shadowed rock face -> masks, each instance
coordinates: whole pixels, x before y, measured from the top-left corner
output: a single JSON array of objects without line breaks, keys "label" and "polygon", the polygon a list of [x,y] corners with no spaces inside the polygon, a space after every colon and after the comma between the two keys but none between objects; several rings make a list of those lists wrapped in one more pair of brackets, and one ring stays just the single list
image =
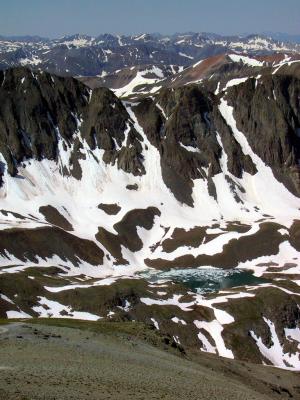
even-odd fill
[{"label": "shadowed rock face", "polygon": [[[82,140],[86,140],[92,151],[97,147],[105,151],[103,158],[105,162],[115,164],[126,172],[131,172],[136,175],[144,173],[144,168],[142,164],[140,137],[128,121],[129,117],[121,102],[108,89],[100,88],[94,91],[91,97],[89,89],[78,81],[72,78],[59,78],[46,73],[34,73],[24,68],[19,68],[0,72],[0,150],[8,166],[8,172],[12,175],[16,175],[21,162],[33,158],[39,160],[45,159],[57,160],[59,156],[59,141],[62,141],[63,150],[70,149],[71,155],[72,175],[79,179],[81,175],[80,166],[77,162],[81,157]],[[81,131],[82,137],[78,136],[81,120],[83,120]],[[125,141],[126,124],[128,124],[128,133]],[[62,174],[67,174],[66,170],[62,168]],[[0,174],[4,174],[0,164]]]},{"label": "shadowed rock face", "polygon": [[76,116],[81,114],[87,103],[88,89],[77,81],[71,78],[60,78],[44,73],[33,73],[24,68],[20,68],[0,72],[0,150],[6,160],[10,174],[15,175],[19,163],[26,159],[34,158],[39,160],[44,159],[56,160],[58,156],[58,145],[59,135],[65,142],[65,146],[69,145],[77,128]]},{"label": "shadowed rock face", "polygon": [[81,131],[83,138],[85,138],[91,149],[99,148],[104,150],[103,160],[108,164],[117,164],[118,168],[135,175],[140,175],[145,173],[144,167],[142,161],[142,148],[141,144],[142,138],[133,127],[132,122],[129,121],[129,115],[119,99],[108,89],[104,88],[98,88],[93,91],[89,104],[84,113]]},{"label": "shadowed rock face", "polygon": [[[150,142],[159,149],[161,160],[162,175],[165,183],[170,189],[178,201],[193,206],[192,193],[194,179],[207,179],[213,196],[215,189],[211,178],[221,172],[220,161],[222,150],[218,141],[216,133],[220,134],[224,148],[228,157],[228,170],[235,176],[241,178],[244,171],[252,174],[256,173],[256,169],[249,156],[245,156],[234,138],[230,129],[226,124],[218,109],[218,102],[216,97],[202,88],[193,85],[182,88],[162,90],[155,100],[144,99],[134,109],[143,128]],[[165,117],[159,107],[165,110]]]},{"label": "shadowed rock face", "polygon": [[[71,78],[58,78],[45,73],[33,73],[24,67],[0,72],[0,150],[8,166],[8,173],[16,176],[19,164],[30,158],[58,160],[60,148],[70,151],[70,172],[64,166],[60,166],[62,175],[70,173],[77,179],[81,178],[80,159],[84,157],[81,151],[85,140],[93,154],[97,148],[105,151],[101,155],[103,161],[136,176],[145,174],[143,151],[143,137],[137,132],[123,104],[108,88],[97,88],[92,93],[81,83]],[[159,150],[162,176],[166,185],[180,202],[193,207],[192,191],[194,179],[206,179],[211,196],[216,193],[212,177],[221,172],[220,161],[223,151],[217,136],[219,134],[226,153],[228,172],[240,179],[245,171],[255,175],[256,169],[249,156],[245,156],[219,111],[219,98],[203,87],[190,85],[175,89],[164,89],[155,97],[142,99],[134,108],[137,118],[151,144]],[[272,76],[265,75],[258,81],[250,78],[244,83],[227,90],[227,101],[233,106],[238,128],[245,133],[251,147],[274,172],[277,178],[296,194],[300,192],[300,179],[298,161],[300,157],[300,139],[298,134],[300,125],[299,97],[300,85],[299,80],[288,75]],[[0,176],[5,172],[0,164]]]},{"label": "shadowed rock face", "polygon": [[237,122],[237,127],[245,134],[250,145],[253,150],[265,163],[271,167],[279,180],[283,181],[290,190],[299,196],[300,190],[300,171],[299,167],[300,149],[300,138],[298,133],[300,125],[300,83],[299,79],[289,76],[280,75],[282,76],[266,75],[261,78],[258,82],[254,79],[250,79],[238,86],[232,87],[228,92],[228,99],[230,103],[234,108],[234,116]]}]

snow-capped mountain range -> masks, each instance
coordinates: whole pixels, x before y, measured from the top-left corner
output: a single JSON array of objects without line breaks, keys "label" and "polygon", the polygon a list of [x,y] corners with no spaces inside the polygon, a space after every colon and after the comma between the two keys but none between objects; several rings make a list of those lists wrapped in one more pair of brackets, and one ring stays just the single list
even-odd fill
[{"label": "snow-capped mountain range", "polygon": [[109,34],[104,34],[95,38],[85,35],[75,35],[52,40],[35,37],[24,37],[10,38],[0,37],[0,69],[18,66],[28,66],[35,69],[47,70],[52,73],[75,76],[102,75],[127,67],[151,64],[187,66],[199,60],[215,55],[230,52],[246,53],[254,55],[278,52],[285,52],[290,53],[299,52],[300,45],[275,40],[268,37],[256,35],[250,35],[246,37],[233,36],[229,37],[206,33],[188,33],[168,36],[144,34],[136,36],[117,36]]},{"label": "snow-capped mountain range", "polygon": [[[38,69],[51,69],[44,64],[28,62],[29,67],[4,68],[0,75],[0,318],[61,317],[82,319],[133,320],[151,324],[185,349],[199,349],[222,356],[294,369],[300,369],[300,127],[300,62],[296,51],[282,47],[278,54],[259,47],[274,42],[256,38],[229,39],[237,45],[226,54],[219,36],[178,35],[171,38],[145,35],[129,38],[106,35],[103,40],[78,36],[57,41],[43,41],[38,38],[26,43],[37,52],[49,52],[47,64],[57,72],[64,73],[52,57],[55,53],[60,61],[62,53],[98,54],[102,45],[113,73],[101,78],[97,75],[89,87],[76,78],[58,76]],[[153,280],[146,275],[178,270],[202,271],[240,271],[258,279],[208,295],[192,291],[184,285],[168,279]],[[147,54],[147,67],[142,67],[130,51],[134,48]],[[215,51],[220,54],[204,59],[199,52],[208,50],[208,40]],[[7,58],[25,50],[23,46],[1,54]],[[127,67],[119,52],[123,49],[132,66]],[[154,44],[164,49],[158,55],[150,49]],[[117,72],[114,58],[124,66]],[[162,54],[170,56],[160,63]],[[77,67],[86,70],[82,61]]]}]

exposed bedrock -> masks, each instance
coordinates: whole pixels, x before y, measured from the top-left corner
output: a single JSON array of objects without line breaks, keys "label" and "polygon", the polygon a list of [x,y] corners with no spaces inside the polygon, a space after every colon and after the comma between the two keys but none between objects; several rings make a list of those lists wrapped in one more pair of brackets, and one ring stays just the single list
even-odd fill
[{"label": "exposed bedrock", "polygon": [[[144,160],[146,151],[143,137],[135,128],[124,104],[108,88],[98,88],[91,91],[80,82],[71,78],[62,78],[39,72],[33,73],[23,67],[0,72],[0,149],[11,175],[16,175],[22,162],[33,158],[39,160],[46,159],[58,161],[63,151],[69,154],[69,165],[60,165],[61,173],[81,179],[82,173],[79,160],[85,159],[88,150],[98,162],[100,157],[105,162],[136,176],[140,176],[146,173]],[[163,89],[154,97],[142,98],[133,108],[138,120],[151,144],[159,150],[162,176],[166,185],[180,202],[193,207],[194,202],[192,196],[195,179],[206,179],[210,195],[217,196],[212,178],[221,172],[240,178],[247,172],[252,175],[256,173],[256,168],[249,156],[245,155],[219,110],[219,98],[203,86],[189,85],[173,89]],[[300,178],[298,161],[300,157],[300,136],[299,79],[287,75],[279,76],[265,75],[258,80],[250,78],[245,82],[228,89],[226,99],[233,106],[238,128],[245,134],[252,149],[264,162],[272,168],[277,179],[281,180],[293,193],[300,194]],[[224,171],[220,159],[226,154],[228,172]],[[6,168],[1,160],[0,169],[1,178]],[[227,175],[228,182],[233,178]]]},{"label": "exposed bedrock", "polygon": [[124,263],[128,265],[128,261],[123,259],[121,245],[133,252],[137,252],[143,248],[143,242],[138,234],[137,227],[140,227],[149,230],[153,227],[155,217],[160,215],[160,211],[154,207],[149,207],[146,209],[137,209],[129,211],[122,219],[122,220],[113,226],[117,234],[112,233],[101,227],[99,229],[96,238],[110,253],[116,260],[116,264],[120,264]]},{"label": "exposed bedrock", "polygon": [[17,172],[18,166],[22,161],[33,158],[40,160],[45,159],[54,160],[58,158],[58,142],[60,136],[64,141],[64,147],[70,145],[73,135],[77,128],[76,116],[81,114],[87,104],[89,91],[86,87],[74,79],[57,77],[46,73],[33,73],[24,67],[0,72],[0,150],[7,164],[9,173],[14,176]]},{"label": "exposed bedrock", "polygon": [[[160,151],[162,175],[165,183],[171,190],[178,200],[191,206],[193,205],[192,192],[194,179],[207,179],[212,196],[214,192],[214,185],[211,178],[221,172],[220,159],[223,153],[216,135],[220,134],[223,146],[228,158],[228,171],[240,179],[244,171],[254,175],[256,169],[250,157],[244,155],[239,145],[232,134],[231,129],[226,124],[218,109],[218,102],[216,96],[194,85],[181,88],[162,90],[155,100],[147,99],[141,101],[134,109],[141,124],[149,140]],[[164,114],[160,109],[163,108]]]},{"label": "exposed bedrock", "polygon": [[[34,73],[25,68],[18,68],[0,72],[0,150],[7,164],[8,172],[12,175],[16,175],[20,164],[25,160],[34,159],[40,160],[45,159],[58,161],[62,151],[70,151],[70,171],[77,179],[81,179],[81,172],[78,160],[85,156],[81,153],[85,139],[92,151],[98,148],[104,150],[103,159],[106,163],[115,164],[126,172],[138,175],[145,173],[142,161],[141,144],[142,139],[134,129],[127,113],[121,102],[109,89],[99,88],[91,92],[85,85],[72,78],[65,78],[53,76],[47,73],[38,72]],[[66,166],[62,166],[61,174],[68,174]],[[79,136],[79,127],[81,132]]]},{"label": "exposed bedrock", "polygon": [[[282,235],[278,230],[283,226],[273,223],[262,223],[258,232],[250,235],[242,236],[236,239],[232,239],[224,245],[222,251],[213,255],[201,254],[195,256],[188,254],[172,259],[146,259],[145,262],[148,266],[159,269],[182,268],[186,266],[191,267],[197,267],[209,265],[220,268],[232,268],[237,267],[240,262],[245,262],[249,260],[264,256],[276,255],[278,253],[280,244],[289,236]],[[194,231],[177,233],[178,238],[169,239],[163,242],[163,246],[164,250],[173,249],[178,246],[188,245],[192,246],[199,234],[194,227]],[[203,239],[207,241],[211,240],[208,235],[202,235]]]},{"label": "exposed bedrock", "polygon": [[39,259],[51,259],[51,257],[58,256],[61,260],[68,261],[73,265],[78,266],[84,261],[93,265],[102,265],[104,253],[94,242],[80,238],[65,231],[57,227],[50,226],[33,229],[7,229],[0,231],[0,255],[5,258],[14,257],[21,261],[26,262],[38,263]]},{"label": "exposed bedrock", "polygon": [[300,195],[300,170],[299,166],[300,150],[300,79],[288,75],[286,76],[263,75],[259,80],[254,79],[249,79],[245,82],[229,89],[227,97],[229,104],[234,107],[234,116],[237,122],[237,127],[245,134],[252,149],[264,162],[272,168],[277,179],[281,181],[295,194]]}]

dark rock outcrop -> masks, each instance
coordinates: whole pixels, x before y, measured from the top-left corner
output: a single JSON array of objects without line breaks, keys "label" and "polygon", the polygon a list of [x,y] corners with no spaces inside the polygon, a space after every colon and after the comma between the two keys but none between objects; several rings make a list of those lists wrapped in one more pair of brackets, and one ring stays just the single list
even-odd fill
[{"label": "dark rock outcrop", "polygon": [[[76,179],[81,179],[81,170],[79,162],[84,156],[80,151],[82,147],[82,139],[86,140],[92,151],[97,147],[105,151],[103,157],[104,162],[114,164],[125,171],[137,175],[145,173],[143,162],[141,142],[142,138],[134,129],[125,108],[119,100],[110,90],[103,88],[96,89],[93,93],[83,84],[72,78],[63,78],[40,72],[33,72],[23,67],[0,72],[0,150],[7,164],[9,174],[16,175],[18,171],[18,167],[24,160],[39,159],[59,160],[59,141],[62,140],[62,147],[64,151],[72,148],[70,159],[70,171],[64,166],[60,166],[62,175],[70,172]],[[4,172],[4,166],[0,165],[0,179]],[[81,129],[81,138],[78,132],[82,121]]]},{"label": "dark rock outcrop", "polygon": [[91,149],[99,148],[104,150],[103,160],[107,163],[116,164],[120,168],[135,175],[140,175],[145,173],[143,163],[141,142],[144,139],[137,133],[129,119],[129,115],[119,99],[108,89],[104,88],[97,88],[92,93],[89,105],[86,110],[83,116],[83,123],[81,129],[82,135],[87,141]]},{"label": "dark rock outcrop", "polygon": [[[84,139],[93,153],[96,148],[103,150],[103,161],[136,176],[145,174],[143,147],[143,137],[137,132],[124,105],[108,88],[97,88],[92,92],[77,80],[52,76],[47,73],[33,73],[24,67],[0,72],[0,150],[7,164],[8,172],[16,176],[20,163],[31,158],[39,160],[43,159],[58,160],[60,148],[70,151],[70,166],[60,165],[62,175],[71,174],[79,180],[82,174],[79,161],[86,157],[82,151]],[[257,170],[249,156],[245,156],[219,111],[219,99],[204,86],[191,85],[173,89],[163,89],[155,98],[143,98],[133,109],[150,143],[159,150],[162,176],[166,185],[180,202],[193,207],[192,193],[195,179],[205,179],[210,193],[215,199],[217,195],[212,178],[221,171],[220,158],[224,147],[227,157],[227,169],[234,177],[241,178],[244,172],[255,174]],[[251,147],[274,172],[275,176],[296,194],[300,192],[300,175],[298,161],[300,157],[300,142],[299,79],[286,75],[277,76],[267,75],[258,80],[251,79],[228,90],[227,99],[233,106],[238,128],[245,133]],[[228,174],[227,178],[236,201],[240,202],[239,193],[243,191]],[[3,175],[5,166],[0,164],[0,180]]]},{"label": "dark rock outcrop", "polygon": [[299,135],[300,121],[300,80],[291,76],[280,76],[268,74],[270,75],[264,75],[258,80],[254,79],[249,79],[245,82],[229,89],[227,97],[229,102],[234,108],[234,115],[237,122],[237,127],[245,134],[252,149],[266,164],[272,168],[277,179],[281,180],[291,191],[298,195],[300,194],[300,170],[299,166],[300,152],[300,139]]},{"label": "dark rock outcrop", "polygon": [[73,228],[69,221],[54,207],[50,205],[46,205],[48,206],[43,206],[39,208],[39,212],[45,217],[46,221],[63,229],[67,231],[73,231]]},{"label": "dark rock outcrop", "polygon": [[[244,171],[252,174],[256,173],[256,169],[249,156],[245,156],[222,117],[218,109],[218,102],[216,97],[206,90],[195,85],[190,85],[183,88],[162,90],[155,100],[147,99],[142,100],[134,109],[139,121],[145,132],[150,143],[160,151],[162,175],[165,183],[171,190],[178,201],[193,206],[192,192],[194,179],[207,179],[211,195],[215,195],[214,185],[211,178],[221,172],[220,159],[222,151],[216,135],[220,134],[224,148],[228,157],[228,171],[240,179]],[[160,109],[163,108],[164,114]]]},{"label": "dark rock outcrop", "polygon": [[114,225],[117,235],[112,233],[101,227],[99,229],[96,238],[101,244],[105,246],[110,253],[115,257],[117,264],[128,263],[122,256],[121,245],[133,252],[137,252],[143,248],[143,243],[137,232],[137,227],[141,227],[145,229],[150,230],[153,226],[155,216],[160,216],[160,211],[154,207],[149,207],[146,209],[135,209],[128,212],[122,219],[122,220]]},{"label": "dark rock outcrop", "polygon": [[65,261],[69,260],[73,265],[78,266],[82,260],[94,265],[102,265],[104,253],[94,242],[80,238],[56,227],[43,227],[34,229],[8,229],[0,231],[0,253],[3,257],[14,256],[20,260],[26,262],[30,261],[34,263],[38,261],[37,257],[46,258],[50,258],[56,255]]},{"label": "dark rock outcrop", "polygon": [[89,90],[73,78],[61,78],[45,73],[34,73],[24,68],[19,68],[0,72],[0,151],[6,160],[9,174],[16,175],[19,163],[27,159],[34,158],[38,160],[45,158],[55,160],[58,156],[58,142],[60,137],[64,140],[65,146],[69,146],[78,124],[76,117],[80,115],[87,104]]}]

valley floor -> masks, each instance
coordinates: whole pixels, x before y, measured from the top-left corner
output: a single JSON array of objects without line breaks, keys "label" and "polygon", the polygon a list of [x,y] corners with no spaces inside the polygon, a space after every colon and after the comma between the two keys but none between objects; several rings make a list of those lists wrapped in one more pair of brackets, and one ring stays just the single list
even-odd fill
[{"label": "valley floor", "polygon": [[0,399],[10,400],[63,399],[190,399],[214,400],[239,399],[247,400],[300,398],[300,385],[298,373],[267,367],[228,360],[204,353],[182,355],[179,350],[166,345],[158,332],[143,324],[131,323],[111,323],[71,321],[50,319],[39,321],[4,323],[0,326]]}]

